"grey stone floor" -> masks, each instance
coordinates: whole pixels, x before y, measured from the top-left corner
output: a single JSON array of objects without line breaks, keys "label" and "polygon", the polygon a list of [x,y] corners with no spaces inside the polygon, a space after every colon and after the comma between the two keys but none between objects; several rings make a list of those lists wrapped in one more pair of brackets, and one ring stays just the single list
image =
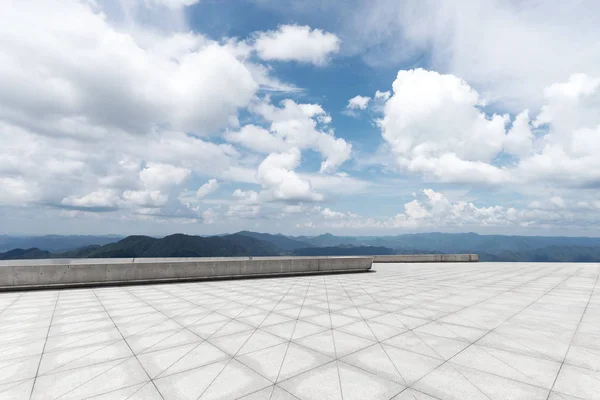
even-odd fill
[{"label": "grey stone floor", "polygon": [[600,399],[600,264],[481,263],[477,264],[374,264],[375,273],[360,274],[65,290],[0,293],[0,399],[312,399]]}]

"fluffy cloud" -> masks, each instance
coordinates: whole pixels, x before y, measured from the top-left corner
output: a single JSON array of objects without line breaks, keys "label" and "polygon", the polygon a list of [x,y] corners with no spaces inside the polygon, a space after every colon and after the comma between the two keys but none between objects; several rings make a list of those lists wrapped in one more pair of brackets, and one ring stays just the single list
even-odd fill
[{"label": "fluffy cloud", "polygon": [[346,108],[347,108],[351,110],[362,110],[366,109],[371,99],[368,97],[357,95],[349,100]]},{"label": "fluffy cloud", "polygon": [[37,188],[32,186],[22,178],[4,177],[0,176],[0,205],[22,205],[37,200]]},{"label": "fluffy cloud", "polygon": [[[440,229],[461,230],[481,227],[498,229],[505,228],[544,228],[560,226],[567,221],[580,227],[590,226],[589,216],[590,204],[571,204],[557,196],[549,200],[547,204],[533,203],[528,207],[519,209],[497,205],[489,206],[478,206],[472,202],[462,201],[451,201],[442,193],[429,189],[424,189],[419,194],[419,198],[404,204],[402,212],[390,218],[365,218],[353,213],[336,211],[328,208],[322,209],[317,207],[303,210],[304,213],[310,216],[310,220],[298,225],[301,227],[351,229],[374,229],[378,230],[399,229]],[[600,215],[595,213],[592,225],[599,220]]]},{"label": "fluffy cloud", "polygon": [[[11,39],[0,50],[0,57],[3,61],[0,70],[0,117],[14,122],[25,123],[54,134],[68,134],[71,125],[76,135],[89,135],[102,128],[117,129],[144,135],[153,125],[169,123],[172,128],[206,134],[219,127],[226,126],[237,109],[246,105],[259,87],[248,68],[230,49],[196,34],[176,33],[166,36],[154,35],[150,37],[118,31],[107,22],[105,14],[88,3],[68,0],[59,3],[44,1],[36,3],[36,11],[32,12],[28,5],[14,1],[2,7],[4,22],[0,28],[0,36]],[[37,35],[31,36],[30,26],[36,26]],[[37,115],[35,120],[28,119],[27,115]]]},{"label": "fluffy cloud", "polygon": [[233,218],[250,219],[255,218],[259,216],[261,212],[261,205],[255,205],[237,204],[235,205],[230,205],[225,215],[228,217]]},{"label": "fluffy cloud", "polygon": [[340,45],[340,40],[336,35],[319,29],[312,29],[308,26],[290,25],[282,25],[276,31],[258,32],[255,37],[254,47],[260,58],[266,60],[289,61],[296,61],[306,63],[311,63],[317,65],[323,65],[327,63],[331,55],[339,51]]},{"label": "fluffy cloud", "polygon": [[199,188],[196,192],[196,198],[201,199],[218,190],[220,185],[216,179],[211,179],[208,181]]},{"label": "fluffy cloud", "polygon": [[177,167],[169,164],[153,163],[149,163],[139,174],[141,180],[147,188],[158,188],[181,184],[186,179],[189,177],[191,171],[189,169]]},{"label": "fluffy cloud", "polygon": [[600,159],[598,155],[600,151],[600,79],[581,74],[575,74],[567,82],[550,85],[544,92],[546,103],[533,123],[534,127],[547,126],[547,133],[533,141],[533,150],[530,156],[522,158],[518,172],[526,180],[541,180],[567,186],[599,187],[600,183]]},{"label": "fluffy cloud", "polygon": [[270,200],[293,201],[318,201],[323,200],[323,195],[313,191],[310,182],[301,178],[294,170],[299,166],[301,159],[301,153],[297,148],[293,148],[285,153],[274,153],[267,156],[263,162],[259,165],[257,173],[257,179],[264,189],[262,193],[265,198]]},{"label": "fluffy cloud", "polygon": [[255,191],[251,190],[244,191],[240,189],[236,189],[233,193],[232,196],[238,203],[250,205],[255,205],[260,203],[259,193]]},{"label": "fluffy cloud", "polygon": [[[565,75],[579,71],[594,76],[600,76],[600,54],[597,50],[596,37],[600,36],[600,28],[596,17],[600,12],[600,4],[594,0],[585,0],[566,3],[560,0],[536,1],[517,1],[491,0],[483,2],[472,0],[453,1],[442,4],[437,0],[360,0],[349,3],[327,2],[325,7],[322,0],[308,0],[294,10],[306,10],[323,9],[337,21],[336,31],[343,40],[346,54],[357,55],[373,66],[411,64],[425,55],[429,68],[462,77],[478,88],[492,101],[497,101],[517,112],[525,108],[536,110],[543,103],[542,90],[551,84],[565,79]],[[276,2],[286,11],[291,7],[289,2]]]},{"label": "fluffy cloud", "polygon": [[[551,182],[563,185],[597,185],[600,181],[600,164],[596,155],[600,149],[600,80],[581,74],[572,76],[567,82],[551,85],[545,91],[546,102],[537,117],[532,121],[527,110],[520,113],[513,119],[508,115],[486,114],[484,101],[475,90],[462,80],[452,75],[443,75],[436,72],[418,69],[399,72],[393,84],[394,93],[385,104],[382,118],[378,120],[382,135],[395,156],[398,165],[402,170],[445,182],[472,182],[493,184],[506,183]],[[502,154],[513,156],[512,162],[497,160]]]},{"label": "fluffy cloud", "polygon": [[[0,202],[7,204],[25,204],[34,202],[61,207],[84,207],[89,210],[140,207],[166,207],[170,187],[180,185],[193,174],[202,176],[235,169],[240,156],[231,145],[213,143],[198,136],[213,133],[223,127],[236,125],[238,108],[246,107],[269,72],[250,63],[228,43],[216,43],[199,34],[145,29],[138,26],[127,29],[113,24],[104,9],[94,2],[68,0],[59,2],[37,1],[35,13],[27,5],[16,2],[2,3],[0,11],[7,21],[0,25],[0,38],[10,44],[0,49],[0,167],[4,190],[10,188],[10,195],[1,193]],[[26,26],[36,26],[36,35],[32,36]],[[190,3],[170,1],[171,5]],[[171,11],[161,10],[167,18]]]},{"label": "fluffy cloud", "polygon": [[136,207],[151,208],[161,207],[167,204],[168,196],[163,194],[158,190],[139,190],[135,191],[129,190],[124,191],[122,196],[125,203]]},{"label": "fluffy cloud", "polygon": [[400,167],[411,172],[430,174],[441,180],[452,181],[462,177],[467,180],[474,176],[476,180],[490,176],[499,181],[504,180],[502,171],[489,164],[502,149],[505,137],[506,118],[498,115],[487,116],[479,108],[483,103],[477,92],[465,82],[452,75],[443,75],[436,72],[417,69],[399,71],[393,86],[394,93],[385,104],[384,117],[378,121],[382,131],[382,135],[396,156]]},{"label": "fluffy cloud", "polygon": [[299,104],[289,98],[281,102],[282,107],[278,107],[266,102],[261,102],[253,106],[252,110],[270,123],[269,132],[264,129],[252,126],[246,130],[242,129],[239,133],[230,134],[226,136],[231,142],[239,143],[254,150],[264,152],[273,152],[287,150],[294,148],[303,149],[313,149],[319,152],[325,159],[321,165],[320,172],[332,172],[350,158],[352,146],[343,139],[335,137],[333,130],[326,126],[332,121],[330,117],[319,104]]},{"label": "fluffy cloud", "polygon": [[243,126],[238,132],[229,132],[225,134],[225,138],[232,143],[240,144],[249,149],[258,152],[267,153],[283,151],[290,147],[286,142],[284,138],[273,134],[269,130],[255,125],[250,124]]},{"label": "fluffy cloud", "polygon": [[380,100],[387,101],[391,96],[391,95],[390,91],[386,91],[384,92],[377,90],[374,96],[375,101],[376,100]]},{"label": "fluffy cloud", "polygon": [[82,209],[109,210],[113,210],[118,207],[120,200],[119,194],[114,190],[102,189],[104,190],[95,191],[82,196],[69,196],[63,199],[61,203],[66,206]]},{"label": "fluffy cloud", "polygon": [[151,4],[162,5],[168,7],[168,8],[177,9],[184,7],[193,5],[199,2],[201,0],[146,0],[147,3]]}]

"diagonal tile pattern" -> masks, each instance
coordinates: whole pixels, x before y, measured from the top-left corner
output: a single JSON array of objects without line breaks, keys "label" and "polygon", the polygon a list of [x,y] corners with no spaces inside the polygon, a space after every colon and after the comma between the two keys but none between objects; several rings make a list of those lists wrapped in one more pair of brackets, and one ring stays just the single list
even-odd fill
[{"label": "diagonal tile pattern", "polygon": [[493,399],[596,399],[600,390],[600,264],[481,263],[477,264],[375,264],[373,273],[101,288],[0,293],[0,399],[262,399],[267,400],[290,399]]}]

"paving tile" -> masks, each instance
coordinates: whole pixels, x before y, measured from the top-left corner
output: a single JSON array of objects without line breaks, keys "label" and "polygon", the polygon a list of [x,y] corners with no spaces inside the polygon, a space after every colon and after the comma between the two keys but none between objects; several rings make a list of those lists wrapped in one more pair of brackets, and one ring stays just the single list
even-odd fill
[{"label": "paving tile", "polygon": [[264,388],[273,384],[268,380],[239,362],[235,360],[231,360],[200,397],[201,400],[228,399],[236,399]]},{"label": "paving tile", "polygon": [[333,335],[331,330],[328,330],[296,340],[293,342],[300,345],[316,351],[332,358],[336,358],[336,350]]},{"label": "paving tile", "polygon": [[62,350],[46,353],[42,357],[38,373],[41,375],[80,368],[86,366],[130,357],[134,355],[124,340],[119,340],[114,342]]},{"label": "paving tile", "polygon": [[543,388],[550,389],[553,384],[560,367],[560,363],[554,361],[546,360],[529,356],[481,346],[473,345],[451,359],[452,364],[457,364],[522,382],[532,385],[539,386]]},{"label": "paving tile", "polygon": [[169,375],[183,371],[197,368],[202,366],[229,359],[230,355],[227,354],[208,342],[204,342],[194,347],[173,363],[165,370],[157,375],[161,377]]},{"label": "paving tile", "polygon": [[151,379],[154,379],[182,358],[197,346],[193,344],[188,344],[171,348],[163,349],[152,352],[142,354],[137,356],[140,363]]},{"label": "paving tile", "polygon": [[244,398],[258,400],[383,398],[388,399],[542,399],[589,400],[597,398],[600,360],[600,290],[596,282],[600,269],[598,264],[489,263],[467,264],[375,264],[376,273],[207,282],[68,290],[0,294],[0,399],[49,399],[53,398],[152,399]]},{"label": "paving tile", "polygon": [[557,378],[557,379],[552,391],[584,399],[596,399],[600,391],[600,373],[592,370],[568,365],[563,365]]},{"label": "paving tile", "polygon": [[310,349],[298,345],[294,343],[290,343],[280,371],[278,381],[281,381],[302,373],[308,370],[315,368],[332,360],[332,358]]},{"label": "paving tile", "polygon": [[7,384],[17,381],[21,381],[33,378],[35,378],[42,354],[17,359],[13,359],[8,361],[0,362],[0,385]]},{"label": "paving tile", "polygon": [[273,382],[276,382],[278,377],[285,357],[288,350],[288,343],[284,343],[275,346],[259,350],[236,357],[235,358],[254,371]]},{"label": "paving tile", "polygon": [[34,379],[27,379],[29,380],[19,381],[4,384],[0,384],[0,399],[5,400],[29,399],[34,381]]},{"label": "paving tile", "polygon": [[332,331],[335,347],[336,357],[340,358],[373,345],[374,343],[373,341],[356,336],[343,332],[336,330]]},{"label": "paving tile", "polygon": [[229,361],[225,360],[201,367],[185,371],[154,380],[154,382],[160,393],[165,400],[197,400],[205,391],[213,381],[225,367]]},{"label": "paving tile", "polygon": [[340,359],[349,364],[399,383],[406,385],[406,381],[390,359],[383,347],[378,343]]},{"label": "paving tile", "polygon": [[299,375],[293,378],[280,383],[280,386],[292,394],[301,399],[312,400],[342,400],[342,396],[337,366],[335,362],[332,362]]},{"label": "paving tile", "polygon": [[359,400],[363,399],[382,400],[387,400],[404,389],[406,387],[395,382],[357,368],[342,362],[338,362],[338,369],[341,386],[341,391],[344,399],[349,400]]},{"label": "paving tile", "polygon": [[285,342],[285,340],[279,337],[261,330],[255,330],[251,336],[244,344],[237,354],[241,355],[259,350],[277,345]]}]

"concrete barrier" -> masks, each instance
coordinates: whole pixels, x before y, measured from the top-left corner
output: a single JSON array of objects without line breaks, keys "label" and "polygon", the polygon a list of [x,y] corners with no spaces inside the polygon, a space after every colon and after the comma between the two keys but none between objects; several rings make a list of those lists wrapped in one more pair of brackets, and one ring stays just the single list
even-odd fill
[{"label": "concrete barrier", "polygon": [[52,288],[176,281],[212,279],[261,277],[350,272],[365,272],[372,268],[373,257],[239,257],[235,258],[199,258],[79,259],[57,259],[0,261],[0,289]]},{"label": "concrete barrier", "polygon": [[416,255],[386,255],[374,256],[373,263],[429,263],[452,262],[479,262],[478,254],[418,254]]}]

